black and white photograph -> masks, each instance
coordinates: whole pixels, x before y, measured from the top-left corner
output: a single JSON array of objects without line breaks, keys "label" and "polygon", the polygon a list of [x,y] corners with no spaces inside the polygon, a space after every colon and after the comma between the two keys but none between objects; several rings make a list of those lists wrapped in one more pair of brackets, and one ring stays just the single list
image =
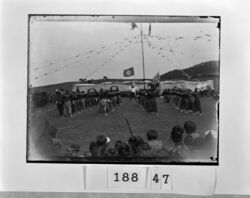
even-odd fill
[{"label": "black and white photograph", "polygon": [[219,16],[180,16],[98,15],[56,15],[29,14],[28,19],[28,52],[27,117],[26,158],[27,162],[79,163],[90,164],[96,163],[107,164],[128,164],[219,165],[219,110],[220,88],[220,34],[221,20]]}]

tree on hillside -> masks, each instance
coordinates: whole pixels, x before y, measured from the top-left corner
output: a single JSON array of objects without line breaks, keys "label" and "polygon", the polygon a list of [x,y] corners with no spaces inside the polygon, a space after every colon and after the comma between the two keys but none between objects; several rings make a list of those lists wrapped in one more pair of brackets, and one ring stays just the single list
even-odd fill
[{"label": "tree on hillside", "polygon": [[86,81],[86,78],[82,79],[84,78],[80,78],[79,81],[82,82]]}]

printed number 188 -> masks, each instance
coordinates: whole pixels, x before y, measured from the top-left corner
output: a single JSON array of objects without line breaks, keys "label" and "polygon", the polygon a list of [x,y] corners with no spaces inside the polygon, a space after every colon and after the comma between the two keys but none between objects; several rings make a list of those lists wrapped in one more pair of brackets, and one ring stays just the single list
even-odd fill
[{"label": "printed number 188", "polygon": [[133,182],[137,182],[138,180],[138,174],[136,173],[132,173],[130,177],[129,173],[123,173],[121,177],[119,177],[119,173],[114,173],[115,177],[114,183],[115,182],[119,182],[120,180],[120,179],[124,182],[129,182],[131,180]]}]

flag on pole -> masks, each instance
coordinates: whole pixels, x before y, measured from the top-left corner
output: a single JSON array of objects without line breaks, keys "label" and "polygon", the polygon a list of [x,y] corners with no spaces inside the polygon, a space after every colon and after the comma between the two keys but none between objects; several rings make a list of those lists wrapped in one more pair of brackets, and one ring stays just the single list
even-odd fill
[{"label": "flag on pole", "polygon": [[157,74],[154,76],[153,81],[156,83],[160,82],[160,75],[158,71]]},{"label": "flag on pole", "polygon": [[151,22],[149,25],[149,29],[148,36],[152,35],[151,34]]},{"label": "flag on pole", "polygon": [[126,77],[134,76],[134,68],[132,67],[129,68],[124,70],[123,72],[123,76]]}]

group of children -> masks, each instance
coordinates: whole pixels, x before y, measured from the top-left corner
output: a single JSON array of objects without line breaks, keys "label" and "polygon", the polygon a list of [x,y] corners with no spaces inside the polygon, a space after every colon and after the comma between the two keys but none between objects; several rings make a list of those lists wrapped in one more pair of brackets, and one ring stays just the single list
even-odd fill
[{"label": "group of children", "polygon": [[171,135],[171,140],[174,145],[170,148],[166,148],[163,143],[159,138],[158,134],[156,130],[152,130],[148,131],[146,141],[140,136],[133,136],[129,138],[127,142],[119,140],[115,142],[113,147],[110,146],[111,139],[103,135],[97,136],[95,143],[94,141],[90,143],[89,150],[86,154],[86,156],[99,157],[117,157],[121,158],[136,157],[160,157],[167,158],[171,161],[187,161],[195,159],[202,159],[209,160],[212,156],[215,160],[217,153],[216,155],[217,136],[216,132],[212,131],[208,131],[203,134],[196,132],[196,126],[194,122],[190,121],[186,121],[183,127],[177,125],[172,128]]},{"label": "group of children", "polygon": [[[110,138],[103,135],[97,136],[96,141],[92,141],[90,144],[89,148],[89,152],[86,153],[87,156],[96,157],[116,157],[120,158],[137,157],[141,157],[146,156],[150,157],[155,157],[156,154],[154,152],[159,149],[164,149],[162,142],[157,140],[158,135],[156,131],[152,130],[147,133],[148,141],[146,141],[140,136],[133,136],[129,138],[127,142],[119,140],[115,142],[113,147],[111,147],[110,142]],[[167,155],[167,150],[166,153]]]},{"label": "group of children", "polygon": [[79,92],[72,92],[70,93],[67,89],[64,93],[64,89],[60,89],[60,91],[56,90],[56,98],[55,102],[60,116],[65,117],[69,117],[71,118],[87,109],[87,108],[91,108],[94,106],[99,105],[99,112],[107,117],[108,113],[114,111],[116,106],[121,104],[121,97],[119,93],[112,92],[103,92],[97,93],[99,92],[88,94],[89,93]]},{"label": "group of children", "polygon": [[121,97],[119,93],[102,93],[100,96],[99,109],[99,113],[104,114],[102,115],[106,116],[109,114],[107,113],[114,112],[117,105],[118,107],[121,103]]},{"label": "group of children", "polygon": [[174,145],[171,150],[170,155],[173,160],[183,160],[187,159],[191,160],[200,159],[205,159],[216,158],[217,154],[217,134],[216,132],[212,130],[206,131],[206,132],[202,134],[197,132],[195,123],[191,121],[186,121],[184,125],[184,127],[182,127],[178,125],[174,126],[171,133],[171,138],[174,144]]},{"label": "group of children", "polygon": [[71,118],[78,114],[82,112],[86,109],[98,104],[100,99],[97,95],[87,94],[86,94],[82,92],[77,93],[75,92],[71,92],[71,93],[67,90],[66,89],[65,93],[63,89],[60,89],[60,91],[56,90],[56,105],[60,116],[65,117],[69,117]]},{"label": "group of children", "polygon": [[165,99],[166,103],[172,103],[176,109],[180,110],[181,112],[190,113],[194,113],[194,114],[198,113],[202,114],[201,106],[199,96],[194,92],[190,90],[174,89],[165,89],[162,94]]},{"label": "group of children", "polygon": [[145,157],[156,157],[163,158],[166,160],[179,162],[201,160],[216,160],[217,152],[217,133],[211,130],[206,132],[202,134],[197,132],[195,123],[191,121],[186,121],[183,127],[179,125],[173,126],[170,136],[170,140],[172,143],[172,147],[166,147],[160,138],[156,130],[149,130],[147,133],[147,140],[145,140],[139,135],[132,136],[126,141],[117,140],[111,147],[111,140],[109,137],[102,135],[97,136],[95,141],[92,141],[89,146],[89,151],[87,151],[82,155],[79,154],[80,149],[80,145],[76,144],[72,144],[68,149],[62,149],[60,139],[56,137],[56,129],[52,130],[50,135],[53,143],[55,147],[59,150],[67,157],[92,157],[96,158],[100,157],[103,158],[108,157],[118,158]]}]

